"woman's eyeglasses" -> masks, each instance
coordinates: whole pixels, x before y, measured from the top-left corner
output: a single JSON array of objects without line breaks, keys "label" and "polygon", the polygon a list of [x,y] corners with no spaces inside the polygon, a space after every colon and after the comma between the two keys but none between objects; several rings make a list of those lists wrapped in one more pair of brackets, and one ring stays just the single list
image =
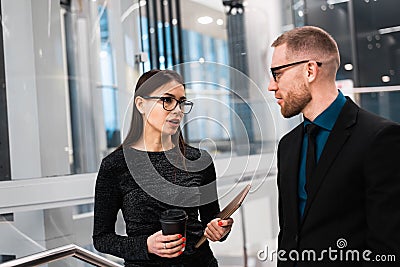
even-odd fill
[{"label": "woman's eyeglasses", "polygon": [[194,103],[185,99],[181,100],[179,100],[171,96],[160,96],[162,97],[156,96],[140,96],[145,99],[150,99],[161,100],[163,104],[163,108],[168,111],[170,111],[174,110],[177,106],[179,104],[180,109],[184,114],[188,114],[192,110],[193,104]]}]

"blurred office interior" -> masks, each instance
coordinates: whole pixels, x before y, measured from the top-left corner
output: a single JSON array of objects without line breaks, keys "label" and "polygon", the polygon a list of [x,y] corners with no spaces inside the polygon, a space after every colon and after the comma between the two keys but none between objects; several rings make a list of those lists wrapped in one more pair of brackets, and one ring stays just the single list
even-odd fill
[{"label": "blurred office interior", "polygon": [[[194,102],[194,108],[182,125],[186,141],[193,146],[205,149],[213,156],[217,170],[220,205],[224,205],[249,182],[253,187],[243,206],[234,216],[235,226],[226,242],[211,245],[221,267],[246,266],[276,266],[276,261],[261,261],[256,254],[266,248],[275,249],[278,230],[275,153],[279,139],[302,120],[300,116],[283,120],[273,95],[267,89],[270,76],[269,69],[272,52],[271,43],[281,33],[297,26],[312,25],[324,28],[337,40],[341,54],[341,64],[337,77],[338,88],[364,108],[400,123],[400,22],[398,0],[120,0],[0,0],[1,29],[0,34],[0,191],[0,264],[29,255],[72,244],[122,265],[121,259],[98,253],[92,246],[93,206],[94,183],[101,159],[117,147],[129,127],[132,95],[138,77],[144,72],[154,68],[178,70],[185,78],[187,98]],[[87,262],[72,257],[62,258],[40,266],[94,266],[91,255]],[[121,219],[117,221],[117,232],[124,235],[124,223]]]}]

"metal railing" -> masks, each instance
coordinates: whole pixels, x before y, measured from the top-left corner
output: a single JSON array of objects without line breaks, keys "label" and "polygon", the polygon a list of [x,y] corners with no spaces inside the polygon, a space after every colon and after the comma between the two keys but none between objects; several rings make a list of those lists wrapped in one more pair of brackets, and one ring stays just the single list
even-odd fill
[{"label": "metal railing", "polygon": [[52,249],[24,257],[10,261],[0,264],[0,267],[13,267],[36,266],[63,259],[69,257],[74,257],[88,263],[96,266],[107,267],[122,267],[122,265],[117,264],[94,253],[80,247],[74,244],[68,245]]}]

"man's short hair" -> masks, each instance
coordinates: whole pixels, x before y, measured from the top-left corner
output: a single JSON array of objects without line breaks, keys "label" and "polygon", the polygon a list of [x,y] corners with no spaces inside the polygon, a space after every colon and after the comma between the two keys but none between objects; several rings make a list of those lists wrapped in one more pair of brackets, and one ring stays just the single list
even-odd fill
[{"label": "man's short hair", "polygon": [[310,60],[321,60],[325,58],[332,60],[336,63],[338,68],[340,64],[340,59],[338,47],[336,42],[330,34],[320,28],[312,26],[306,26],[302,27],[299,27],[284,33],[280,36],[272,43],[271,47],[276,47],[281,45],[286,44],[286,59],[296,59],[300,57],[308,56]]}]

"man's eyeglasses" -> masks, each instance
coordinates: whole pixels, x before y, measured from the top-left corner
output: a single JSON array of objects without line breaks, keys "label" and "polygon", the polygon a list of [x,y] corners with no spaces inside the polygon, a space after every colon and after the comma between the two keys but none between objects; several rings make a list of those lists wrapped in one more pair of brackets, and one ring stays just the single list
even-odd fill
[{"label": "man's eyeglasses", "polygon": [[[301,61],[295,62],[279,66],[271,68],[270,70],[275,82],[278,82],[278,77],[280,73],[276,72],[278,70],[292,66],[308,62],[312,60],[303,60]],[[319,67],[323,64],[320,62],[316,62]]]},{"label": "man's eyeglasses", "polygon": [[160,96],[162,97],[156,96],[141,96],[142,98],[147,99],[152,99],[161,100],[163,104],[163,108],[168,111],[170,111],[174,110],[177,106],[179,104],[180,109],[184,114],[188,114],[192,110],[193,104],[194,103],[185,99],[181,100],[179,100],[171,96]]}]

